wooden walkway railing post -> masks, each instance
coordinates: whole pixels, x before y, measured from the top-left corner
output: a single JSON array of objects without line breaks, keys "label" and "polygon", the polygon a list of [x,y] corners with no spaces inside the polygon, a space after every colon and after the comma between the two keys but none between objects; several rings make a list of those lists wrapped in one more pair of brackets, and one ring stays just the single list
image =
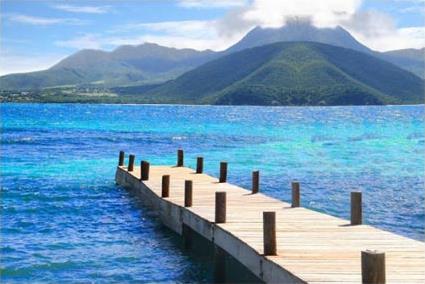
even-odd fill
[{"label": "wooden walkway railing post", "polygon": [[252,194],[258,193],[259,191],[259,171],[257,170],[252,172]]},{"label": "wooden walkway railing post", "polygon": [[215,223],[225,223],[226,221],[226,192],[216,192],[215,195]]},{"label": "wooden walkway railing post", "polygon": [[219,182],[221,183],[225,183],[227,180],[227,162],[220,162],[220,173]]},{"label": "wooden walkway railing post", "polygon": [[134,170],[134,167],[135,155],[131,154],[129,155],[128,168],[127,170],[130,172]]},{"label": "wooden walkway railing post", "polygon": [[[423,269],[425,261],[423,254],[424,248],[423,243],[394,235],[369,226],[347,226],[347,220],[329,216],[304,208],[287,210],[287,203],[258,194],[260,179],[258,169],[252,172],[252,192],[230,184],[223,184],[227,179],[227,162],[220,162],[220,184],[217,184],[217,178],[205,174],[196,176],[193,169],[183,167],[183,150],[178,150],[176,163],[182,167],[168,166],[151,166],[147,161],[140,161],[140,180],[150,180],[140,187],[139,176],[134,170],[135,154],[128,155],[128,167],[116,167],[115,179],[117,184],[149,194],[143,195],[161,210],[161,218],[166,225],[183,236],[185,247],[191,246],[194,231],[211,240],[216,248],[214,257],[216,282],[224,281],[225,258],[223,247],[231,254],[251,265],[254,249],[258,267],[248,268],[264,281],[274,283],[286,283],[288,275],[306,283],[322,280],[326,282],[337,282],[342,280],[352,282],[362,279],[362,283],[385,284],[387,278],[390,282],[401,283],[406,282],[425,283],[423,274],[419,274]],[[350,193],[351,225],[362,225],[362,192],[354,191]],[[291,182],[292,196],[292,207],[300,207],[301,191],[299,182],[295,180]],[[172,176],[174,181],[181,181],[173,189],[173,193],[180,199],[156,200],[160,195],[164,199],[170,196],[170,180]],[[203,173],[203,157],[197,157],[196,173]],[[227,218],[226,192],[229,192],[232,210]],[[126,161],[126,153],[120,150],[118,165],[124,165]],[[263,214],[263,235],[256,228]],[[326,259],[334,260],[337,252],[339,261],[327,266]],[[311,239],[320,236],[320,242],[311,246]],[[195,211],[185,207],[192,207],[194,196],[196,207],[200,209]],[[372,244],[381,251],[365,250]],[[305,261],[310,261],[313,268],[307,267],[301,264]],[[221,237],[222,232],[234,236],[234,238]],[[263,251],[257,246],[263,237]],[[282,232],[277,242],[277,231]],[[301,265],[290,265],[299,260]],[[215,210],[213,219],[210,208]],[[211,198],[215,193],[215,205]],[[270,267],[265,265],[274,265],[270,274]],[[193,193],[193,182],[197,188]],[[233,213],[242,212],[240,217]],[[302,220],[302,226],[295,219]],[[288,218],[278,219],[277,215]],[[275,272],[283,273],[275,277]],[[181,183],[184,179],[184,191]],[[386,270],[386,258],[389,266]],[[352,256],[357,250],[357,257]],[[317,257],[318,250],[321,255]]]},{"label": "wooden walkway railing post", "polygon": [[193,199],[193,184],[192,180],[185,180],[184,200],[184,206],[187,207],[192,207]]},{"label": "wooden walkway railing post", "polygon": [[203,173],[203,157],[197,157],[196,173],[199,174]]},{"label": "wooden walkway railing post", "polygon": [[385,256],[385,253],[382,252],[366,250],[361,252],[361,263],[362,279],[362,283],[367,284],[385,284],[386,280]]},{"label": "wooden walkway railing post", "polygon": [[277,255],[276,231],[276,213],[274,212],[263,212],[263,242],[264,254],[265,256],[272,255]]},{"label": "wooden walkway railing post", "polygon": [[358,225],[362,224],[362,193],[360,192],[351,192],[351,225]]},{"label": "wooden walkway railing post", "polygon": [[119,154],[119,159],[118,166],[124,166],[125,153],[124,151],[120,151]]},{"label": "wooden walkway railing post", "polygon": [[293,181],[292,184],[292,206],[293,208],[298,207],[300,207],[300,183],[297,181]]},{"label": "wooden walkway railing post", "polygon": [[161,195],[162,198],[166,198],[169,197],[170,178],[170,175],[163,175],[162,178]]},{"label": "wooden walkway railing post", "polygon": [[140,172],[141,170],[141,178],[139,178],[143,181],[145,181],[149,180],[149,172],[150,166],[149,162],[145,161],[141,161]]},{"label": "wooden walkway railing post", "polygon": [[184,165],[184,153],[182,149],[178,149],[177,154],[177,167],[183,167]]}]

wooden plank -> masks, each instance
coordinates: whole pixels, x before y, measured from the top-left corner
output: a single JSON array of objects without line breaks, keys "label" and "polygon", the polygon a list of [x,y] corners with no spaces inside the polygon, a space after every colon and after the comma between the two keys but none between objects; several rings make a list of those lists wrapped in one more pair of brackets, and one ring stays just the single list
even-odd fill
[{"label": "wooden plank", "polygon": [[[248,190],[224,182],[220,183],[218,179],[204,174],[198,174],[193,170],[185,167],[165,166],[150,166],[149,180],[142,182],[155,194],[161,199],[162,183],[162,176],[170,175],[169,196],[165,199],[178,206],[184,206],[185,186],[185,180],[193,180],[192,207],[184,208],[186,211],[212,223],[215,221],[215,193],[221,191],[226,192],[226,223],[216,225],[231,235],[237,238],[240,242],[248,245],[260,255],[263,251],[263,211],[276,211],[276,232],[277,256],[267,256],[266,258],[290,273],[309,283],[361,283],[361,264],[360,251],[368,249],[376,249],[386,253],[386,265],[387,283],[425,283],[425,247],[424,243],[404,237],[366,225],[350,226],[350,221],[300,207],[291,208],[291,204],[269,197],[261,193],[253,194]],[[133,171],[126,173],[140,179],[140,169],[135,166]]]}]

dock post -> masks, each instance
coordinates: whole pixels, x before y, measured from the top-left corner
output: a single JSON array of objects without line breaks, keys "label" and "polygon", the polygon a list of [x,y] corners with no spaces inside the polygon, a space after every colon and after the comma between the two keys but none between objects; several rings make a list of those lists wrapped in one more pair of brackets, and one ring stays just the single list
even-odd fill
[{"label": "dock post", "polygon": [[367,250],[361,252],[361,263],[362,279],[362,283],[366,284],[385,284],[386,280],[385,257],[385,253],[376,251]]},{"label": "dock post", "polygon": [[351,192],[351,225],[358,225],[362,224],[362,193],[360,192]]},{"label": "dock post", "polygon": [[150,166],[149,162],[145,161],[141,161],[141,180],[144,181],[148,180],[149,178],[149,170]]},{"label": "dock post", "polygon": [[257,170],[252,172],[252,194],[258,193],[259,191],[259,171]]},{"label": "dock post", "polygon": [[119,154],[119,159],[118,166],[124,166],[125,153],[124,151],[120,151]]},{"label": "dock post", "polygon": [[192,180],[185,180],[185,185],[184,198],[184,206],[187,207],[192,207],[193,195],[193,184]]},{"label": "dock post", "polygon": [[226,192],[216,192],[215,195],[215,223],[225,223],[226,221]]},{"label": "dock post", "polygon": [[227,180],[227,162],[220,162],[220,175],[219,182],[221,183],[225,183]]},{"label": "dock post", "polygon": [[131,154],[129,155],[128,168],[127,170],[130,172],[134,170],[134,167],[135,155]]},{"label": "dock post", "polygon": [[184,153],[182,149],[178,149],[177,154],[177,167],[183,167],[184,165]]},{"label": "dock post", "polygon": [[199,174],[203,173],[203,157],[197,157],[197,160],[196,173]]},{"label": "dock post", "polygon": [[292,206],[293,208],[298,207],[300,207],[300,185],[298,181],[293,181],[292,184]]},{"label": "dock post", "polygon": [[166,198],[169,197],[170,178],[170,175],[163,175],[162,178],[162,185],[161,196],[162,198]]},{"label": "dock post", "polygon": [[226,281],[226,255],[224,250],[218,246],[214,244],[214,279],[214,283],[225,283]]},{"label": "dock post", "polygon": [[263,240],[264,254],[265,256],[272,255],[277,255],[276,236],[276,213],[274,212],[263,212]]}]

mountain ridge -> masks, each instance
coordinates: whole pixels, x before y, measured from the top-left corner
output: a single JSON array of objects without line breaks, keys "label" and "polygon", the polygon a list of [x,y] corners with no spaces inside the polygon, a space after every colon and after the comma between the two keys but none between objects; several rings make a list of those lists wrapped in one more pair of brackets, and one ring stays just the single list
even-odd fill
[{"label": "mountain ridge", "polygon": [[[25,73],[11,74],[0,77],[0,81],[3,89],[14,88],[26,89],[78,84],[100,84],[108,86],[140,84],[147,82],[165,81],[176,77],[181,74],[202,64],[216,56],[216,53],[210,50],[200,51],[192,49],[179,49],[166,47],[151,43],[144,43],[144,44],[133,46],[121,46],[111,51],[107,51],[91,49],[83,49],[63,59],[48,69],[40,71]],[[55,77],[55,73],[61,74]]]},{"label": "mountain ridge", "polygon": [[140,95],[148,99],[171,103],[177,100],[186,103],[233,104],[288,105],[324,105],[347,104],[382,104],[419,103],[423,100],[424,82],[414,75],[378,58],[353,50],[324,44],[308,42],[295,42],[287,43],[281,42],[243,50],[214,60],[184,74],[178,78],[165,83]]},{"label": "mountain ridge", "polygon": [[47,70],[17,74],[11,74],[0,77],[1,90],[20,90],[41,89],[49,87],[72,86],[86,86],[95,88],[100,87],[104,88],[132,86],[161,83],[176,78],[186,72],[214,59],[248,48],[277,41],[292,42],[299,39],[303,41],[320,42],[357,50],[383,59],[407,70],[425,79],[425,49],[415,50],[411,49],[381,53],[373,51],[360,43],[345,30],[341,27],[331,28],[318,28],[302,21],[292,21],[285,26],[278,28],[266,28],[256,27],[249,32],[237,43],[222,52],[216,52],[209,50],[199,51],[192,49],[181,49],[166,47],[153,43],[146,43],[134,46],[130,45],[120,46],[113,50],[109,51],[87,49],[79,51],[65,58]]},{"label": "mountain ridge", "polygon": [[319,28],[314,26],[310,23],[305,21],[294,20],[289,22],[285,25],[277,28],[269,28],[255,27],[250,31],[239,41],[226,50],[228,52],[239,51],[244,49],[277,42],[296,42],[300,41],[307,42],[316,42],[353,49],[367,53],[372,51],[369,48],[359,42],[348,32],[340,26],[333,28]]}]

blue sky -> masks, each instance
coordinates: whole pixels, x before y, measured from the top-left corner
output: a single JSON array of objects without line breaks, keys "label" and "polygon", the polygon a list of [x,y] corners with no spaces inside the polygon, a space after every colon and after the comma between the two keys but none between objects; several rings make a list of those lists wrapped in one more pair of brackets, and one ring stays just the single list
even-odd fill
[{"label": "blue sky", "polygon": [[316,26],[327,27],[343,26],[360,41],[373,49],[380,51],[404,48],[417,48],[425,46],[425,0],[261,0],[218,0],[214,1],[194,0],[164,1],[121,0],[87,1],[2,0],[0,13],[1,17],[0,74],[33,71],[47,68],[63,58],[81,49],[88,48],[111,50],[122,44],[140,44],[144,42],[155,42],[162,45],[185,48],[222,50],[237,41],[254,26],[275,27],[282,26],[288,18],[295,16],[309,17]]}]

